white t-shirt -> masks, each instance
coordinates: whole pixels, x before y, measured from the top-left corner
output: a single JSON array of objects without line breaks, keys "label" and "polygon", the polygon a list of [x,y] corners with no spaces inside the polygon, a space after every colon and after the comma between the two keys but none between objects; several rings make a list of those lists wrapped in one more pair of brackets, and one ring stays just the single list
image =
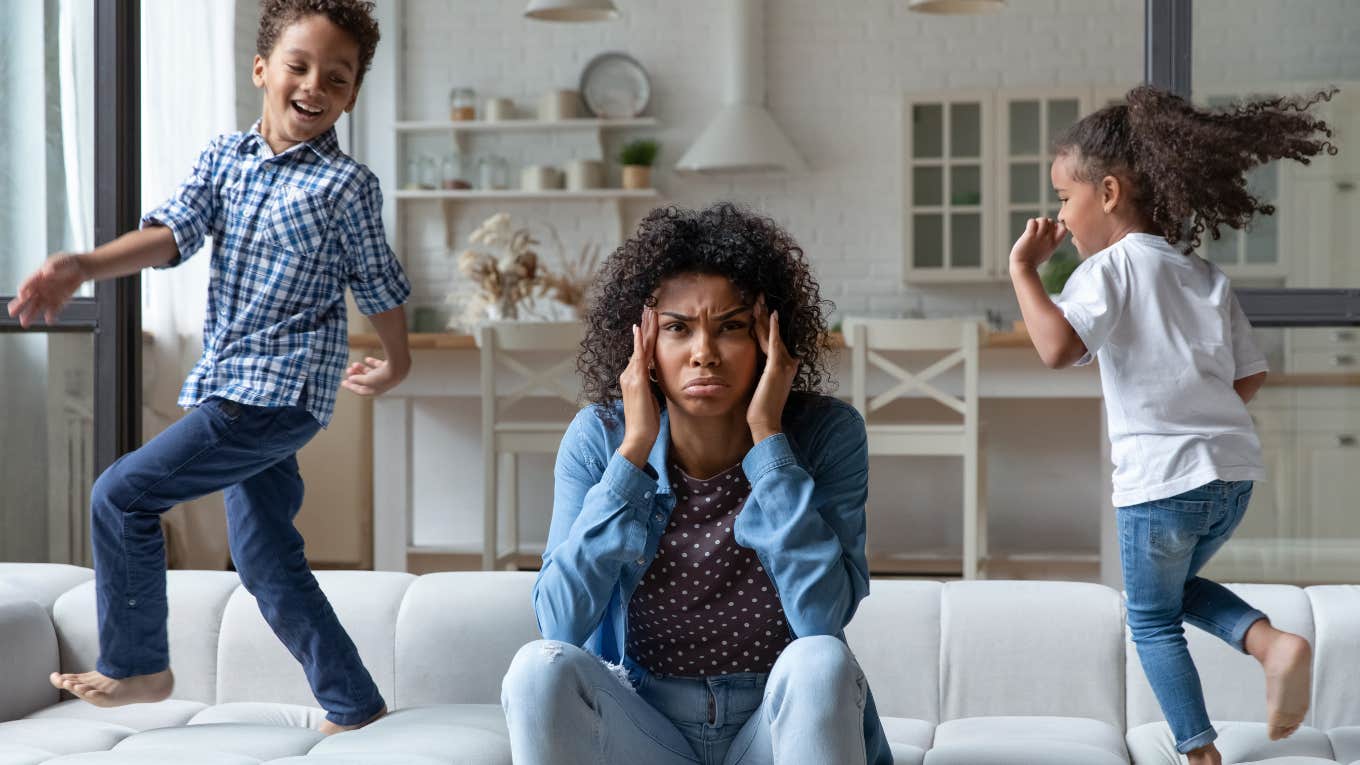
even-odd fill
[{"label": "white t-shirt", "polygon": [[1233,389],[1233,381],[1268,370],[1267,361],[1252,339],[1249,325],[1222,270],[1195,255],[1185,256],[1158,235],[1131,234],[1085,260],[1072,274],[1056,303],[1089,351],[1078,366],[1098,358],[1114,463],[1113,505],[1122,507],[1174,496],[1216,480],[1259,480],[1265,477],[1260,443],[1244,403]]}]

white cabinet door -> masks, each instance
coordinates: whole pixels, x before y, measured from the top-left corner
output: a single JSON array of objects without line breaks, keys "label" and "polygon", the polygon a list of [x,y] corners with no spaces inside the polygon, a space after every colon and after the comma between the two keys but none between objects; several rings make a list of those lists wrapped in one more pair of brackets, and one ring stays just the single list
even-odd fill
[{"label": "white cabinet door", "polygon": [[904,274],[906,282],[976,281],[994,278],[987,250],[992,239],[993,117],[993,93],[989,91],[952,91],[947,93],[909,95],[903,113],[903,213],[905,264]]},{"label": "white cabinet door", "polygon": [[[1050,170],[1055,142],[1067,128],[1092,111],[1093,93],[1090,88],[1049,88],[1045,89],[1009,89],[998,92],[997,107],[998,194],[1000,198],[999,236],[992,250],[995,257],[992,266],[999,279],[1007,276],[1007,261],[1010,248],[1024,230],[1027,220],[1036,217],[1057,217],[1060,204],[1052,188]],[[1058,249],[1075,259],[1075,250],[1068,241]]]},{"label": "white cabinet door", "polygon": [[1360,583],[1360,431],[1325,433],[1300,433],[1297,453],[1300,493],[1299,500],[1301,533],[1296,560],[1298,575],[1295,581],[1345,583]]}]

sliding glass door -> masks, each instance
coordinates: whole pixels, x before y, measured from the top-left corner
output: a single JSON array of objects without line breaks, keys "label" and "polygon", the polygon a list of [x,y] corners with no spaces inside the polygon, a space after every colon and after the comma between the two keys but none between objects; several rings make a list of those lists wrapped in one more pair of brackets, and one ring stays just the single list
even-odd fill
[{"label": "sliding glass door", "polygon": [[[8,304],[22,283],[53,252],[87,250],[133,227],[137,219],[137,3],[133,0],[15,0],[4,4],[0,36],[0,132],[0,305]],[[0,560],[88,563],[88,494],[98,471],[139,442],[139,334],[136,278],[87,285],[54,323],[23,327],[0,310],[0,482]]]}]

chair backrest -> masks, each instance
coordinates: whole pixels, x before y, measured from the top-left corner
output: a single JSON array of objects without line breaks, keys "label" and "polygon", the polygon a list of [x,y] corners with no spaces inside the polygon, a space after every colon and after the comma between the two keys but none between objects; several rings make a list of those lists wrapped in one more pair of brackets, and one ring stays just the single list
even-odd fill
[{"label": "chair backrest", "polygon": [[[909,394],[918,391],[961,415],[966,425],[977,426],[978,360],[980,324],[972,320],[936,320],[848,318],[844,323],[844,338],[852,357],[852,403],[868,423],[872,413]],[[920,371],[912,372],[879,352],[935,351],[947,354]],[[940,375],[960,365],[963,370],[963,395],[954,395],[931,382]],[[896,382],[889,389],[870,398],[867,381],[871,366],[895,378]]]},{"label": "chair backrest", "polygon": [[[579,404],[579,388],[574,384],[564,384],[563,377],[571,375],[585,330],[581,322],[527,322],[503,321],[486,323],[479,327],[475,336],[480,350],[481,380],[484,414],[495,420],[520,401],[534,394],[544,392],[554,395],[575,406]],[[521,357],[526,354],[552,356],[546,367],[539,358],[532,367]],[[506,370],[519,377],[517,386],[506,379]]]}]

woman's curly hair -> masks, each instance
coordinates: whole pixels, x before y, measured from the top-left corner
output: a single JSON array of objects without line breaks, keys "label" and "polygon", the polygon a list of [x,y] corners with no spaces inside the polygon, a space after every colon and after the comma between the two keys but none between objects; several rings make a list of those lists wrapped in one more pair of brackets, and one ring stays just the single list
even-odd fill
[{"label": "woman's curly hair", "polygon": [[1156,232],[1188,254],[1200,246],[1204,232],[1217,241],[1222,226],[1243,229],[1255,215],[1273,215],[1275,207],[1253,195],[1247,186],[1247,171],[1276,159],[1292,159],[1308,165],[1312,156],[1337,153],[1330,126],[1309,114],[1310,107],[1335,95],[1335,87],[1306,97],[1279,97],[1250,101],[1219,110],[1202,109],[1171,93],[1142,85],[1128,92],[1125,103],[1106,107],[1078,121],[1055,142],[1055,154],[1076,159],[1076,179],[1093,184],[1112,174],[1130,184],[1133,205]]},{"label": "woman's curly hair", "polygon": [[314,15],[321,15],[351,36],[359,47],[359,66],[356,75],[356,88],[360,85],[373,60],[380,37],[378,24],[374,16],[375,3],[370,0],[263,0],[256,42],[258,55],[268,59],[284,29],[301,19]]},{"label": "woman's curly hair", "polygon": [[[799,358],[799,370],[791,388],[797,393],[825,393],[830,385],[826,313],[835,306],[823,299],[800,246],[773,221],[729,203],[720,203],[698,211],[672,206],[654,209],[641,221],[635,233],[606,259],[593,287],[585,318],[587,330],[577,361],[586,401],[607,406],[621,398],[619,379],[633,352],[632,325],[640,323],[643,307],[655,304],[654,292],[664,280],[682,274],[706,274],[727,277],[748,305],[763,294],[768,308],[779,313],[781,339],[791,354]],[[653,393],[664,406],[659,387],[653,384]],[[763,357],[757,365],[757,380],[764,367]]]}]

